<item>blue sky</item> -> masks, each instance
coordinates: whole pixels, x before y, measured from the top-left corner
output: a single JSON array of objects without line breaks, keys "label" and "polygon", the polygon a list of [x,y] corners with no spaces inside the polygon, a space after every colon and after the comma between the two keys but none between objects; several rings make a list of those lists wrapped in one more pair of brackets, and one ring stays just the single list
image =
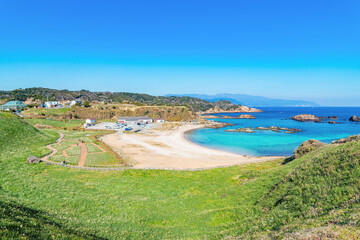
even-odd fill
[{"label": "blue sky", "polygon": [[0,89],[8,90],[36,86],[64,89],[86,89],[98,91],[129,91],[161,95],[169,93],[239,93],[277,98],[312,100],[324,105],[360,106],[360,1],[335,1],[331,0],[305,1],[288,0],[278,1],[255,0],[251,1],[186,1],[95,1],[1,0],[0,5]]}]

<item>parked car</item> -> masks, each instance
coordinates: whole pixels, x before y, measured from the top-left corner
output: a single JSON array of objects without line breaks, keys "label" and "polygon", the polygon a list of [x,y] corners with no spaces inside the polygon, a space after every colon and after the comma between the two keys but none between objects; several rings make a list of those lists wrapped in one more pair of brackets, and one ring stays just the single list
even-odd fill
[{"label": "parked car", "polygon": [[124,131],[130,131],[134,128],[129,127],[124,129],[126,130]]},{"label": "parked car", "polygon": [[109,126],[105,126],[106,129],[113,129]]}]

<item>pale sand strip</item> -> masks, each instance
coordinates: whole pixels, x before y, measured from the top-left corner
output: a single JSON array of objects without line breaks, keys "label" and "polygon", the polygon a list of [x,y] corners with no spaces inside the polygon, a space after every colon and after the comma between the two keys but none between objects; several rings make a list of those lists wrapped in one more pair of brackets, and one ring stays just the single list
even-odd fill
[{"label": "pale sand strip", "polygon": [[202,125],[185,124],[174,130],[166,131],[153,130],[146,134],[120,134],[116,133],[104,136],[100,139],[110,146],[120,151],[124,157],[130,160],[133,164],[135,168],[159,168],[188,169],[228,166],[247,163],[260,162],[277,159],[280,157],[251,157],[209,148],[196,144],[188,140],[184,136],[184,132],[203,127]]}]

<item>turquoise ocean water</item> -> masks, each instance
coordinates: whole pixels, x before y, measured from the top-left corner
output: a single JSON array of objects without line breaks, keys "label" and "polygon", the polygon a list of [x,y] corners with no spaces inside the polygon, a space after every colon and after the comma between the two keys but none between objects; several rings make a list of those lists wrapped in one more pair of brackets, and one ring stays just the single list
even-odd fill
[{"label": "turquoise ocean water", "polygon": [[[269,107],[267,108],[260,108],[265,112],[261,113],[250,113],[256,117],[256,119],[208,119],[211,120],[231,123],[235,126],[217,129],[199,129],[187,133],[187,138],[195,143],[212,148],[253,156],[288,156],[292,155],[294,150],[303,142],[309,139],[316,139],[328,143],[333,140],[349,136],[350,135],[360,134],[360,125],[347,120],[354,115],[360,116],[360,107],[325,107],[307,108],[299,107],[287,108],[283,107],[279,108]],[[250,127],[268,127],[270,126],[297,128],[302,129],[302,132],[292,134],[280,133],[269,131],[258,131],[253,133],[227,132],[223,130]],[[340,122],[340,124],[329,124],[327,119],[326,123],[300,122],[288,119],[293,116],[301,113],[313,114],[317,116],[337,116],[340,118],[335,122]],[[228,114],[213,114],[216,115],[221,115],[236,116],[244,113],[230,113]]]}]

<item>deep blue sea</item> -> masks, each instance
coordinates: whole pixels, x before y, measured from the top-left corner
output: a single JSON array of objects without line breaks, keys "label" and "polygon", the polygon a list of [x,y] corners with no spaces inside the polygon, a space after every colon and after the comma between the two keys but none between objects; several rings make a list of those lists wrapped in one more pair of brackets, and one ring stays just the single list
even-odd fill
[{"label": "deep blue sea", "polygon": [[[360,107],[316,107],[312,108],[304,107],[262,107],[263,113],[250,113],[257,119],[208,119],[211,120],[231,123],[235,126],[217,129],[200,129],[187,133],[187,138],[196,143],[212,148],[253,156],[288,156],[292,155],[294,150],[303,142],[310,139],[316,139],[328,143],[334,140],[356,134],[360,134],[360,125],[349,121],[349,118],[354,115],[360,116]],[[227,132],[223,130],[249,127],[267,127],[271,126],[292,128],[297,128],[303,131],[292,134],[280,133],[269,131],[258,131],[253,133]],[[297,122],[288,118],[303,113],[326,117],[331,116],[337,116],[340,118],[336,121],[342,124],[329,124],[327,119],[325,123],[303,122]],[[215,115],[220,115],[237,116],[245,113],[230,113],[226,114],[212,114]]]}]

